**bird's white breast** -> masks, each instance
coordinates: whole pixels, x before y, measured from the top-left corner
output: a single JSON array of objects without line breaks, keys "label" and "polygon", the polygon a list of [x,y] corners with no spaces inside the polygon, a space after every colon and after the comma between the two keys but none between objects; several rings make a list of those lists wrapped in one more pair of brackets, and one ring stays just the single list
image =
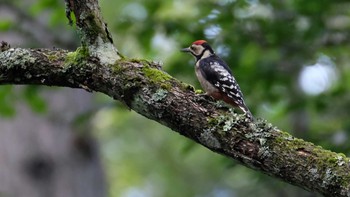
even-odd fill
[{"label": "bird's white breast", "polygon": [[199,65],[199,64],[201,60],[200,60],[196,62],[195,68],[195,72],[198,79],[201,85],[201,86],[207,94],[211,95],[212,94],[218,92],[218,88],[214,86],[209,82],[205,79],[200,70]]}]

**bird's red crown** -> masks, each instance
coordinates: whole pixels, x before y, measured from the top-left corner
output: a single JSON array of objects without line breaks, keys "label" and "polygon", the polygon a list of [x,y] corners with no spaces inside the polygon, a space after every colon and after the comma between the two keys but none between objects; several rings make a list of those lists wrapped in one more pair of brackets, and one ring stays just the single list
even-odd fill
[{"label": "bird's red crown", "polygon": [[203,45],[201,44],[208,42],[204,40],[198,40],[194,42],[191,44],[199,45]]}]

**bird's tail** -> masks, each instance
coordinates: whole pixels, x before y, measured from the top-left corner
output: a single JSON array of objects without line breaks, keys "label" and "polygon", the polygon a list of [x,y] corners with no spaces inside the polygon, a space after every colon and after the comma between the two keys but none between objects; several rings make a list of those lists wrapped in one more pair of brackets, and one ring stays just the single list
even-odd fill
[{"label": "bird's tail", "polygon": [[249,109],[245,106],[239,106],[239,107],[245,114],[248,119],[249,117],[249,120],[253,121],[254,119],[253,115],[252,114]]}]

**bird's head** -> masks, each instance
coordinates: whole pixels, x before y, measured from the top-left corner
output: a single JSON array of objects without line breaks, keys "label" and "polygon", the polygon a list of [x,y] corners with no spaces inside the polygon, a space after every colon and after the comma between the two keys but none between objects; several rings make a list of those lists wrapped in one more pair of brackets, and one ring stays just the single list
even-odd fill
[{"label": "bird's head", "polygon": [[198,40],[194,42],[193,42],[190,47],[181,49],[182,52],[187,52],[192,54],[197,60],[208,57],[214,54],[214,52],[213,50],[207,42],[208,41],[202,40]]}]

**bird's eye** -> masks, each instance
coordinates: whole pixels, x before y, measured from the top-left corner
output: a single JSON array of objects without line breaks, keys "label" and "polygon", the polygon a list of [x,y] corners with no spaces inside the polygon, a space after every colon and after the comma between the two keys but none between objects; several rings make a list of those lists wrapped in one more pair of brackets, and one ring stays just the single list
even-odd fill
[{"label": "bird's eye", "polygon": [[195,47],[193,46],[190,47],[191,50],[195,50]]}]

